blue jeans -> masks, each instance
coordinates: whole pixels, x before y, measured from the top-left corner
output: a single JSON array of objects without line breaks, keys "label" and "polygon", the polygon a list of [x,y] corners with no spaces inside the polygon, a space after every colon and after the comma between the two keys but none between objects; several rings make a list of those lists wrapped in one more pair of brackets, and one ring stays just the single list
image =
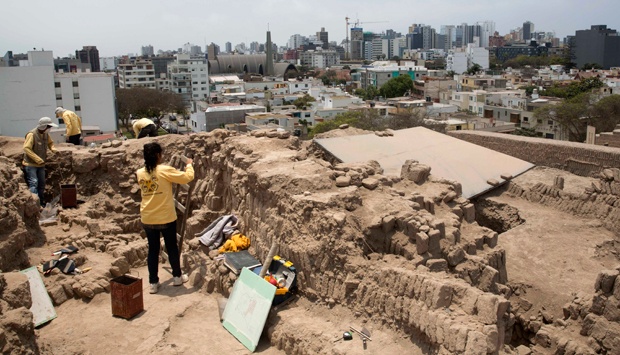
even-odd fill
[{"label": "blue jeans", "polygon": [[180,266],[180,259],[176,234],[176,221],[167,224],[154,226],[150,225],[144,225],[144,229],[146,233],[148,242],[148,252],[147,263],[149,274],[149,284],[155,284],[159,282],[158,271],[158,265],[160,249],[160,234],[163,235],[164,241],[172,271],[173,277],[180,277],[182,274]]},{"label": "blue jeans", "polygon": [[25,166],[24,170],[27,182],[29,189],[32,193],[37,194],[40,200],[41,206],[44,206],[44,201],[45,179],[45,167],[41,167]]}]

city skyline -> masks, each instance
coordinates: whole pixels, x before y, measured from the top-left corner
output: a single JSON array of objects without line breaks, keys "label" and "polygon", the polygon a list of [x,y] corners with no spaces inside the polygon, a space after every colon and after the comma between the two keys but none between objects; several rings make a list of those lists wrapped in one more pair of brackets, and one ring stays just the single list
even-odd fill
[{"label": "city skyline", "polygon": [[[271,30],[273,42],[284,47],[291,35],[298,34],[305,36],[316,34],[323,26],[329,34],[329,41],[341,42],[346,36],[345,16],[353,24],[359,19],[364,30],[378,32],[390,29],[404,34],[413,23],[429,25],[439,32],[442,25],[472,24],[492,20],[501,36],[529,21],[535,25],[535,31],[554,32],[559,39],[573,34],[578,30],[588,29],[593,25],[604,24],[613,29],[619,29],[616,13],[620,10],[620,2],[612,0],[593,0],[583,7],[583,1],[571,0],[551,0],[543,3],[530,0],[518,2],[482,0],[466,4],[456,0],[430,1],[422,5],[391,0],[373,2],[364,0],[333,2],[319,0],[315,2],[270,0],[258,3],[245,0],[234,1],[234,6],[190,0],[174,3],[160,0],[123,2],[109,1],[83,4],[65,0],[51,2],[40,0],[5,3],[0,20],[0,30],[4,34],[0,40],[0,52],[24,53],[34,48],[54,51],[55,58],[74,54],[84,46],[97,46],[102,58],[140,52],[142,46],[152,45],[155,50],[176,50],[188,42],[204,49],[210,42],[217,43],[223,51],[226,42],[249,44],[256,41],[264,44],[267,28]],[[247,9],[250,14],[244,15],[239,9]]]}]

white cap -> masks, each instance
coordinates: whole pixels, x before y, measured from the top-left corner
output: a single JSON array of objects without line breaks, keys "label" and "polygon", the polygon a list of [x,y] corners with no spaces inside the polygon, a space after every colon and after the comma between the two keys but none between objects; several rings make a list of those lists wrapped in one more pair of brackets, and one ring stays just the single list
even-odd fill
[{"label": "white cap", "polygon": [[36,127],[40,130],[44,130],[49,127],[58,127],[58,125],[54,123],[53,122],[51,118],[47,117],[43,117],[39,120],[38,125],[38,127]]},{"label": "white cap", "polygon": [[64,112],[65,110],[65,109],[61,107],[57,107],[55,110],[55,114],[57,114],[57,115]]}]

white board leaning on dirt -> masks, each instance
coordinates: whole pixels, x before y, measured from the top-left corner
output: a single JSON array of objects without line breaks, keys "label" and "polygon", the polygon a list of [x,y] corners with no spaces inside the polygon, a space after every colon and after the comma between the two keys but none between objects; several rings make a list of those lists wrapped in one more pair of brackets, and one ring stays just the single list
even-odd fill
[{"label": "white board leaning on dirt", "polygon": [[470,198],[495,188],[486,182],[492,179],[497,180],[500,184],[505,182],[501,175],[515,177],[534,167],[534,164],[440,133],[421,127],[406,129],[393,131],[395,136],[380,137],[374,134],[359,135],[320,139],[315,140],[318,144],[343,163],[359,163],[374,160],[378,162],[384,170],[384,174],[400,176],[402,166],[408,160],[416,160],[420,163],[431,167],[431,175],[446,179],[461,182],[463,197]]},{"label": "white board leaning on dirt", "polygon": [[253,353],[256,349],[275,295],[276,287],[267,282],[251,271],[247,268],[243,268],[239,277],[235,283],[223,314],[223,326],[247,348]]},{"label": "white board leaning on dirt", "polygon": [[28,277],[32,303],[30,310],[33,314],[33,322],[36,328],[37,327],[50,321],[56,318],[57,315],[44,283],[37,268],[35,266],[19,271]]}]

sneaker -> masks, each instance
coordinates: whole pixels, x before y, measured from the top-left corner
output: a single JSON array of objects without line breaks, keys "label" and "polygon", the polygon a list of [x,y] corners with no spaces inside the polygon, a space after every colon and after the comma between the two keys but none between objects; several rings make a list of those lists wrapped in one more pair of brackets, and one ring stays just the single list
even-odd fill
[{"label": "sneaker", "polygon": [[187,275],[185,274],[184,274],[180,276],[182,277],[174,277],[173,280],[173,285],[176,286],[180,286],[184,283],[186,283],[189,279]]},{"label": "sneaker", "polygon": [[150,284],[149,291],[150,294],[156,294],[158,292],[159,284],[160,283],[153,283],[155,284]]}]

